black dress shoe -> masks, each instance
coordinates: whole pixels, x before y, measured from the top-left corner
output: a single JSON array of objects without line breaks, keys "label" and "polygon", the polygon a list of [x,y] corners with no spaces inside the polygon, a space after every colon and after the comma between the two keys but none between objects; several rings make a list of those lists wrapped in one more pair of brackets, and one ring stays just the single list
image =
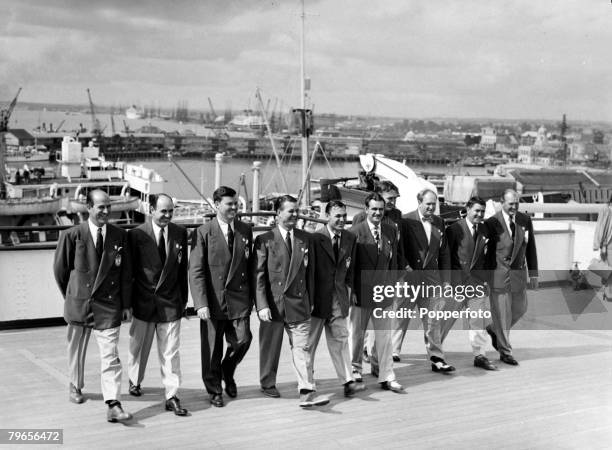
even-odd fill
[{"label": "black dress shoe", "polygon": [[381,388],[384,390],[389,390],[396,393],[402,393],[404,389],[402,385],[397,382],[398,381],[392,380],[394,381],[387,381],[380,383]]},{"label": "black dress shoe", "polygon": [[140,385],[141,384],[135,385],[133,384],[131,380],[129,382],[129,394],[133,396],[139,397],[142,396],[142,391]]},{"label": "black dress shoe", "polygon": [[371,370],[371,375],[376,378],[380,377],[379,376],[379,369],[376,367],[372,367]]},{"label": "black dress shoe", "polygon": [[492,343],[492,345],[495,350],[499,350],[498,348],[497,337],[495,333],[493,331],[490,326],[487,326],[486,329],[487,333],[490,335]]},{"label": "black dress shoe", "polygon": [[128,420],[132,419],[132,415],[128,412],[125,412],[122,408],[120,403],[115,401],[115,402],[110,403],[114,406],[109,406],[107,413],[107,421],[112,423],[128,421]]},{"label": "black dress shoe", "polygon": [[168,411],[173,411],[175,415],[180,416],[186,416],[188,412],[186,409],[181,407],[179,399],[175,396],[174,396],[167,400],[166,399],[165,408]]},{"label": "black dress shoe", "polygon": [[357,393],[358,392],[364,391],[367,387],[363,384],[357,384],[357,383],[353,381],[351,381],[344,384],[344,396],[347,397],[351,397]]},{"label": "black dress shoe", "polygon": [[474,366],[482,368],[486,370],[490,370],[493,371],[498,370],[497,366],[490,362],[490,360],[483,355],[477,355],[474,359]]},{"label": "black dress shoe", "polygon": [[434,359],[436,360],[432,359],[432,362],[431,367],[433,372],[440,373],[448,373],[453,372],[456,370],[453,366],[446,363],[443,359],[438,358]]},{"label": "black dress shoe", "polygon": [[232,378],[232,380],[226,380],[225,383],[225,391],[229,397],[234,398],[237,396],[237,387],[235,382]]},{"label": "black dress shoe", "polygon": [[81,389],[77,389],[72,383],[70,383],[69,388],[69,400],[74,403],[79,404],[83,403],[84,402],[84,398],[82,394]]},{"label": "black dress shoe", "polygon": [[400,362],[400,360],[401,360],[399,355],[395,354],[393,354],[392,358],[394,362]]},{"label": "black dress shoe", "polygon": [[213,406],[218,407],[222,407],[224,406],[224,402],[222,394],[210,394],[210,402]]},{"label": "black dress shoe", "polygon": [[500,360],[503,362],[507,364],[516,366],[519,365],[518,361],[511,355],[503,354],[500,356]]}]

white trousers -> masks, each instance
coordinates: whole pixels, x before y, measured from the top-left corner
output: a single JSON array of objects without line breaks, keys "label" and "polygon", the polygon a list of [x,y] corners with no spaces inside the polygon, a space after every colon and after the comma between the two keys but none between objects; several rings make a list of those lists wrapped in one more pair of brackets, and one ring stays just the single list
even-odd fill
[{"label": "white trousers", "polygon": [[180,356],[179,350],[180,346],[180,319],[175,321],[162,323],[148,322],[133,318],[130,329],[130,337],[128,366],[129,377],[133,384],[139,385],[143,380],[154,336],[156,337],[161,376],[165,391],[166,400],[176,395],[181,381]]},{"label": "white trousers", "polygon": [[[316,350],[324,328],[326,337],[328,350],[338,377],[342,385],[353,380],[348,340],[349,335],[346,318],[342,317],[341,311],[338,303],[335,299],[332,304],[332,316],[328,319],[324,319],[313,316],[311,319],[311,325],[309,339],[309,344],[311,355],[311,362],[310,367],[311,373],[314,373],[314,365]],[[314,374],[312,377],[314,384]]]},{"label": "white trousers", "polygon": [[[101,372],[101,384],[102,394],[105,401],[115,400],[120,401],[122,367],[118,350],[120,327],[116,327],[104,330],[92,330],[99,348]],[[83,388],[84,382],[84,365],[88,342],[92,331],[91,328],[69,324],[67,332],[68,346],[68,358],[69,376],[72,384],[79,389]]]},{"label": "white trousers", "polygon": [[[352,361],[352,370],[362,373],[362,362],[365,330],[366,331],[370,319],[373,327],[374,341],[370,357],[372,370],[378,369],[379,376],[378,382],[395,381],[395,375],[393,369],[391,332],[391,322],[385,318],[376,318],[373,314],[374,307],[362,307],[351,305],[349,312],[349,342]],[[384,309],[390,309],[390,307]]]}]

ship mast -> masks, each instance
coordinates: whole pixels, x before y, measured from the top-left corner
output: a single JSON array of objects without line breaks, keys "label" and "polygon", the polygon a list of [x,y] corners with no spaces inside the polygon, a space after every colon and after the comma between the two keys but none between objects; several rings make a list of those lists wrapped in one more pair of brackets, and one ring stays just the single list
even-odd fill
[{"label": "ship mast", "polygon": [[301,146],[302,176],[302,184],[305,189],[305,191],[302,196],[303,201],[302,202],[303,206],[308,206],[310,203],[310,184],[308,168],[308,128],[306,122],[307,118],[306,109],[306,88],[305,65],[305,13],[304,0],[301,3],[302,8],[301,15],[301,29],[300,52],[301,58],[300,77],[301,99]]}]

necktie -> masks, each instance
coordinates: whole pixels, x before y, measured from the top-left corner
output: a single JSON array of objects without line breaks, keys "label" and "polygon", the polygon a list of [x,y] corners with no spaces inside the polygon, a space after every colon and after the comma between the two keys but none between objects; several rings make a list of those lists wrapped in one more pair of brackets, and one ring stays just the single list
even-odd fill
[{"label": "necktie", "polygon": [[285,241],[288,251],[290,258],[292,255],[292,244],[290,232],[287,232]]},{"label": "necktie", "polygon": [[478,230],[477,229],[477,225],[475,224],[474,223],[472,227],[473,229],[473,238],[475,242],[477,239]]},{"label": "necktie", "polygon": [[229,252],[231,257],[233,255],[234,237],[234,233],[232,229],[231,225],[228,225],[228,231],[227,235]]},{"label": "necktie", "polygon": [[339,250],[339,244],[340,236],[336,234],[334,234],[334,236],[332,240],[333,242],[333,249],[336,262],[337,260],[338,262]]},{"label": "necktie", "polygon": [[514,239],[515,235],[515,227],[516,229],[515,223],[511,217],[510,220],[510,227],[512,239]]},{"label": "necktie", "polygon": [[375,240],[378,252],[380,252],[380,233],[378,227],[375,227],[373,231],[373,235]]},{"label": "necktie", "polygon": [[158,245],[158,250],[162,265],[164,265],[166,260],[166,247],[164,235],[164,228],[161,228],[160,231]]},{"label": "necktie", "polygon": [[103,252],[103,240],[102,229],[100,226],[97,230],[96,249],[98,260],[99,261],[101,260]]}]

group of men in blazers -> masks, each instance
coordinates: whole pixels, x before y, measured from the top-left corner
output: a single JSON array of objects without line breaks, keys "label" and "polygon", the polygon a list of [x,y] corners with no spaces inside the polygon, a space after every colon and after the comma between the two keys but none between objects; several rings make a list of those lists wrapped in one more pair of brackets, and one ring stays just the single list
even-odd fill
[{"label": "group of men in blazers", "polygon": [[[384,319],[373,313],[375,308],[389,310],[405,306],[400,298],[373,302],[374,286],[394,284],[398,275],[411,283],[488,285],[493,323],[470,321],[470,340],[475,358],[474,365],[491,371],[497,368],[484,355],[487,332],[504,363],[516,365],[508,332],[527,310],[526,286],[537,287],[537,259],[531,218],[518,212],[518,194],[510,189],[503,194],[501,211],[483,223],[485,202],[475,196],[466,204],[467,216],[445,229],[443,220],[434,214],[438,195],[429,189],[418,193],[418,209],[399,218],[393,205],[398,189],[387,182],[386,198],[377,192],[367,195],[364,212],[348,231],[346,206],[337,199],[326,204],[326,223],[313,234],[297,229],[298,200],[287,194],[275,202],[276,226],[254,240],[251,226],[238,220],[236,191],[223,185],[212,194],[217,216],[197,229],[189,257],[186,229],[171,222],[175,204],[165,193],[150,198],[151,215],[145,223],[127,232],[109,223],[110,198],[103,190],[93,190],[87,195],[88,220],[61,233],[55,256],[54,275],[65,299],[64,316],[68,326],[69,399],[75,403],[83,403],[84,361],[92,328],[100,350],[102,395],[108,405],[107,420],[114,423],[132,419],[120,404],[122,367],[117,351],[121,321],[131,319],[128,367],[130,395],[139,396],[152,343],[156,336],[166,409],[181,417],[188,414],[176,396],[181,382],[180,359],[180,327],[190,289],[200,326],[202,379],[212,406],[224,407],[223,389],[230,398],[238,395],[234,373],[251,345],[250,315],[254,304],[260,321],[259,334],[260,383],[262,394],[274,398],[280,397],[276,381],[284,330],[287,334],[302,407],[320,406],[330,400],[316,396],[314,373],[315,352],[324,329],[328,348],[345,396],[349,397],[365,388],[362,373],[364,334],[372,327],[373,342],[369,354],[372,372],[382,389],[402,392],[392,366],[399,357],[409,319]],[[456,369],[445,361],[442,344],[454,321],[422,319],[426,349],[434,372],[451,372]],[[417,306],[435,310],[486,308],[484,297],[464,302],[423,296],[416,299]]]}]

